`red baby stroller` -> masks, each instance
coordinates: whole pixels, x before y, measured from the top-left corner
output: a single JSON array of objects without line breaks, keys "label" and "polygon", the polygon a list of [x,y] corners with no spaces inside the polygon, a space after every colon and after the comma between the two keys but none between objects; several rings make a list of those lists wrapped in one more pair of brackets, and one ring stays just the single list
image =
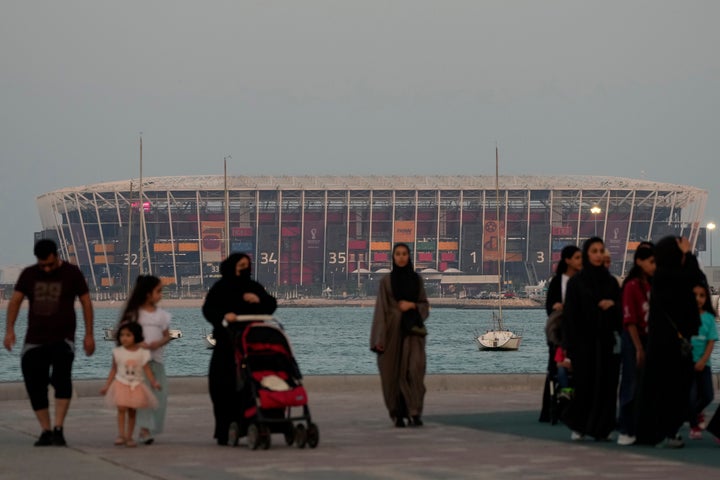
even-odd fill
[{"label": "red baby stroller", "polygon": [[288,340],[277,320],[271,316],[238,316],[238,321],[231,324],[235,354],[238,384],[240,388],[240,418],[230,426],[231,442],[236,445],[241,434],[246,433],[249,449],[270,448],[272,433],[282,433],[288,446],[294,444],[301,449],[307,446],[314,448],[319,444],[319,431],[317,425],[312,422],[305,389],[302,384],[302,377]]}]

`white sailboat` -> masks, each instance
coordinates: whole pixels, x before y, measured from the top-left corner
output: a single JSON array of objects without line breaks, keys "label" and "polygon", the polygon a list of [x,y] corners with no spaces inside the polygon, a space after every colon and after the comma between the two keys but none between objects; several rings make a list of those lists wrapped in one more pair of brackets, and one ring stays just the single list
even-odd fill
[{"label": "white sailboat", "polygon": [[[480,350],[488,350],[509,351],[518,350],[521,343],[522,337],[507,329],[504,325],[502,313],[501,273],[501,257],[504,256],[504,238],[498,238],[498,253],[497,257],[498,267],[498,312],[493,312],[492,321],[492,326],[484,333],[477,336],[476,341]],[[496,220],[499,224],[500,220],[499,177],[499,155],[497,145],[496,148]],[[502,229],[497,230],[502,234]]]},{"label": "white sailboat", "polygon": [[[116,341],[116,332],[115,328],[111,327],[103,328],[103,336],[104,340],[109,341]],[[171,340],[182,338],[183,334],[182,330],[178,329],[169,329],[169,332]]]}]

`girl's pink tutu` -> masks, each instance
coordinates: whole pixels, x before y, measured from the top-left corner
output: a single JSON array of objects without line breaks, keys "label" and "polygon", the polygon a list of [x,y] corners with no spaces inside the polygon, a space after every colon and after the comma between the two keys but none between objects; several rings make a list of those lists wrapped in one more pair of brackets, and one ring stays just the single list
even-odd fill
[{"label": "girl's pink tutu", "polygon": [[120,382],[115,379],[109,387],[104,399],[106,407],[122,407],[138,409],[153,409],[157,407],[158,403],[157,399],[145,382],[141,383],[133,387]]}]

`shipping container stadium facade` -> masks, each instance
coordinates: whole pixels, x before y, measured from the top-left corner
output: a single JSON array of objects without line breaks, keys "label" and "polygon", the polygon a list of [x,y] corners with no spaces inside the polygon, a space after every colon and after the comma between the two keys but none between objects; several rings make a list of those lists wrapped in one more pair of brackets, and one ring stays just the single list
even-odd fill
[{"label": "shipping container stadium facade", "polygon": [[618,275],[630,268],[636,243],[646,239],[656,240],[668,234],[688,236],[693,243],[705,239],[701,225],[708,192],[694,187],[615,177],[571,176],[500,176],[497,198],[495,176],[311,176],[289,177],[202,176],[198,177],[157,177],[120,181],[57,190],[37,197],[43,231],[36,235],[57,239],[63,257],[77,264],[87,276],[92,289],[124,291],[139,272],[155,274],[182,294],[206,290],[218,276],[220,262],[229,252],[242,251],[253,256],[255,278],[276,291],[292,288],[313,294],[325,289],[359,289],[377,273],[391,268],[391,247],[396,241],[409,243],[417,270],[469,276],[501,276],[504,282],[517,286],[535,283],[550,276],[565,244],[578,244],[594,234],[605,238],[613,259],[612,271]]}]

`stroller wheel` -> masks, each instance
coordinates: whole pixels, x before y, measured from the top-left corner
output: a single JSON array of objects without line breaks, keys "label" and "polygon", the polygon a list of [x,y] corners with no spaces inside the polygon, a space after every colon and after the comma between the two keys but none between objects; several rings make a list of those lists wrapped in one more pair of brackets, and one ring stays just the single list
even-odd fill
[{"label": "stroller wheel", "polygon": [[295,445],[299,448],[305,448],[307,441],[307,432],[303,424],[299,424],[295,426],[295,433],[294,437]]},{"label": "stroller wheel", "polygon": [[259,445],[262,449],[266,450],[270,448],[271,444],[271,432],[269,427],[265,425],[260,425],[259,430]]},{"label": "stroller wheel", "polygon": [[254,423],[248,426],[247,435],[248,447],[253,450],[257,449],[259,445],[259,433],[257,425]]},{"label": "stroller wheel", "polygon": [[319,442],[319,430],[316,424],[312,423],[309,423],[307,429],[306,438],[307,436],[307,443],[310,448],[316,448]]},{"label": "stroller wheel", "polygon": [[289,446],[293,445],[295,439],[294,432],[294,427],[292,423],[289,423],[284,433],[285,443]]}]

